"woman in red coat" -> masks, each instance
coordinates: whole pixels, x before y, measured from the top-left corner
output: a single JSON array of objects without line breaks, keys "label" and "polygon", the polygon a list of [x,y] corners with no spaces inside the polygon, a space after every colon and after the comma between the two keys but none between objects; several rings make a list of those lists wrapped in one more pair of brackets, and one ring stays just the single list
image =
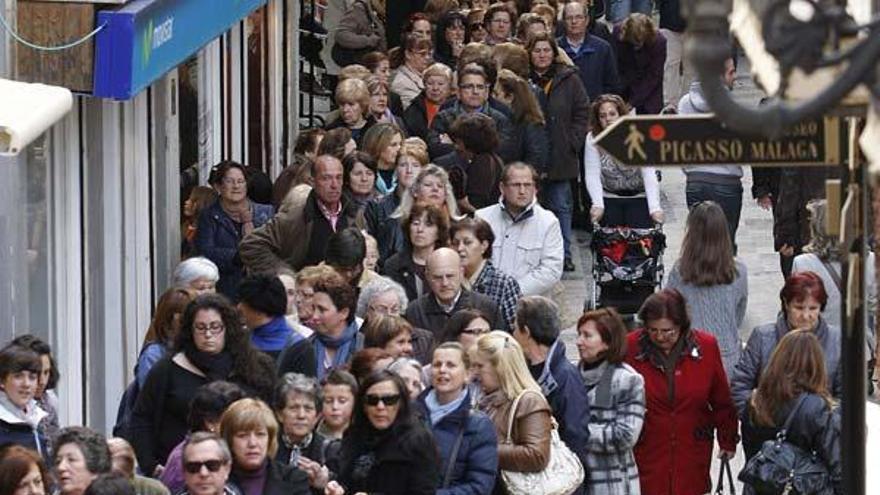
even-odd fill
[{"label": "woman in red coat", "polygon": [[716,339],[708,332],[691,329],[683,296],[676,289],[665,289],[647,298],[638,315],[645,326],[629,334],[626,362],[644,377],[647,410],[641,436],[634,450],[639,473],[642,495],[700,495],[711,491],[710,465],[716,428],[721,456],[733,457],[738,442],[737,419]]}]

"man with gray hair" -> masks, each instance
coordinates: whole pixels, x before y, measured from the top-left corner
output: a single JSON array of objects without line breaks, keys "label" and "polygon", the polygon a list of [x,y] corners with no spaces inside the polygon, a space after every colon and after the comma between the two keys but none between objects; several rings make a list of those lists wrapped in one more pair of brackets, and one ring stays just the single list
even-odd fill
[{"label": "man with gray hair", "polygon": [[[396,282],[386,277],[378,276],[362,288],[357,303],[356,315],[364,319],[365,323],[372,318],[390,315],[403,316],[408,304],[408,299],[404,288]],[[413,327],[411,335],[413,351],[413,357],[424,364],[430,363],[431,358],[431,352],[434,346],[434,335],[429,331],[423,328]]]},{"label": "man with gray hair", "polygon": [[541,296],[527,296],[519,299],[513,336],[522,347],[531,374],[539,384],[552,409],[554,417],[559,425],[560,438],[580,459],[583,465],[587,467],[586,448],[589,437],[589,401],[586,389],[579,371],[566,357],[564,344],[559,338],[561,323],[559,316],[559,309],[553,301]]},{"label": "man with gray hair", "polygon": [[215,433],[207,432],[195,432],[186,440],[182,456],[186,489],[181,495],[236,495],[240,494],[233,486],[226,484],[231,471],[231,454],[228,446],[224,440]]}]

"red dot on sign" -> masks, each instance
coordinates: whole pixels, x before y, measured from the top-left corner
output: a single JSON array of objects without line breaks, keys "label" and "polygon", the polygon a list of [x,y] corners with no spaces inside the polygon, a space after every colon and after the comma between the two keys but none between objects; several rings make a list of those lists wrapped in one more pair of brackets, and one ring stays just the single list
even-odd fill
[{"label": "red dot on sign", "polygon": [[666,130],[662,125],[658,124],[653,124],[649,129],[649,137],[655,141],[659,141],[663,140],[666,136]]}]

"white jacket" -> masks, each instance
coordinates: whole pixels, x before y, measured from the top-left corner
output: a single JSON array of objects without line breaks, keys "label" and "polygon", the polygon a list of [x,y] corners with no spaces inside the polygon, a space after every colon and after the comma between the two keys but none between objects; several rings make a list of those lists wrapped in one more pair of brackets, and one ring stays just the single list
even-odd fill
[{"label": "white jacket", "polygon": [[536,200],[514,220],[501,201],[497,204],[478,210],[475,214],[489,223],[496,238],[492,247],[492,262],[496,268],[518,280],[523,295],[547,295],[561,278],[563,271],[563,241],[559,221],[553,213],[541,207]]},{"label": "white jacket", "polygon": [[421,75],[415,72],[403,63],[396,71],[392,77],[390,88],[392,92],[400,96],[404,111],[409,107],[412,102],[424,89],[424,83]]}]

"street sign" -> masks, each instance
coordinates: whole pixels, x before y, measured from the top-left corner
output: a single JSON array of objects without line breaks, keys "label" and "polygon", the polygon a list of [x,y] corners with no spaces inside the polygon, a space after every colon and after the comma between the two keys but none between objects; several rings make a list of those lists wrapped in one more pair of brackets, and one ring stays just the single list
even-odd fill
[{"label": "street sign", "polygon": [[678,115],[624,116],[596,137],[596,144],[622,164],[633,166],[675,166],[733,164],[769,166],[822,166],[837,165],[841,164],[840,147],[841,128],[838,116],[800,122],[778,139],[771,139],[737,133],[725,127],[710,114]]}]

